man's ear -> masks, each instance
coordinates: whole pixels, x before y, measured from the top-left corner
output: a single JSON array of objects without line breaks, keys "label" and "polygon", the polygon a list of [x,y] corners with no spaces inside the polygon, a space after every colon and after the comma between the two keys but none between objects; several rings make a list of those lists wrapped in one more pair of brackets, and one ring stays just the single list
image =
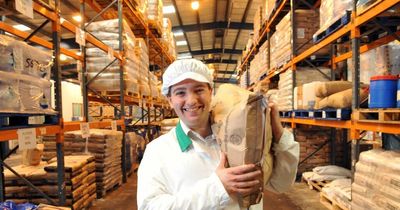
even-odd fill
[{"label": "man's ear", "polygon": [[171,97],[169,94],[167,97],[167,100],[169,104],[172,109],[174,108],[172,102]]}]

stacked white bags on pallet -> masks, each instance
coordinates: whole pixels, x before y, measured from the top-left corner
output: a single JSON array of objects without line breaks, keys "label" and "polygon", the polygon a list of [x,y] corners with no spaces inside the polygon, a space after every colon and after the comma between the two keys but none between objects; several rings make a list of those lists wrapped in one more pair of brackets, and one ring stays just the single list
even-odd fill
[{"label": "stacked white bags on pallet", "polygon": [[400,151],[387,151],[376,149],[361,153],[358,163],[356,165],[356,171],[354,175],[354,181],[352,185],[352,201],[351,206],[353,210],[366,209],[400,209]]},{"label": "stacked white bags on pallet", "polygon": [[51,85],[50,78],[52,62],[52,54],[47,51],[40,50],[37,48],[30,46],[24,42],[16,40],[6,35],[0,35],[0,112],[31,113],[55,113],[51,108]]},{"label": "stacked white bags on pallet", "polygon": [[292,110],[293,98],[293,71],[290,69],[285,72],[280,74],[279,76],[278,89],[278,106],[280,111],[287,111]]},{"label": "stacked white bags on pallet", "polygon": [[[92,78],[105,67],[114,60],[114,57],[109,56],[109,53],[114,51],[119,52],[119,19],[114,19],[110,20],[105,20],[91,23],[87,28],[89,32],[105,44],[110,47],[108,54],[101,49],[91,44],[87,44],[86,54],[88,79]],[[127,23],[123,21],[122,37],[123,41],[123,72],[125,91],[129,93],[139,93],[139,88],[137,84],[139,79],[139,73],[137,67],[139,65],[139,61],[135,53],[135,37]],[[90,87],[97,91],[120,91],[120,61],[117,60],[112,64],[90,84]]]}]

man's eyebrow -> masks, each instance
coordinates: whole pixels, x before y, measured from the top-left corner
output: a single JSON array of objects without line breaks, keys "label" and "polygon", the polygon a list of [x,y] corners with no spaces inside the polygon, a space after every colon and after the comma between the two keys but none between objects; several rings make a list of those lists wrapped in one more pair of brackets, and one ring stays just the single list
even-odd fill
[{"label": "man's eyebrow", "polygon": [[183,87],[179,87],[177,88],[176,88],[171,92],[175,93],[176,91],[180,91],[185,90],[187,89]]}]

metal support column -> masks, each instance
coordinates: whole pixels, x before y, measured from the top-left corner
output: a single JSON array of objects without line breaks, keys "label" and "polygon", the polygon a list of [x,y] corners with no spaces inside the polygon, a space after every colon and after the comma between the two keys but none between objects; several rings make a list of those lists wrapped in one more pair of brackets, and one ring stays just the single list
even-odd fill
[{"label": "metal support column", "polygon": [[[119,119],[121,119],[125,122],[125,100],[124,89],[125,91],[124,82],[124,74],[123,70],[122,61],[120,61],[120,108]],[[118,13],[119,25],[118,30],[119,28],[119,53],[122,53],[124,49],[123,48],[123,25],[122,6],[123,0],[118,0]],[[122,149],[121,147],[122,153],[121,161],[122,167],[122,172],[123,182],[126,183],[127,179],[127,175],[126,154],[126,147],[125,130],[122,130],[123,134],[122,139]]]},{"label": "metal support column", "polygon": [[[352,96],[352,109],[355,110],[359,108],[360,102],[360,97],[359,93],[360,87],[360,62],[360,33],[359,28],[354,28],[351,30],[352,54],[352,60],[353,70],[352,74],[353,86],[352,91],[353,89]],[[351,150],[351,165],[352,175],[353,173],[352,179],[354,179],[355,168],[355,164],[358,162],[360,148],[359,147],[359,140],[355,139],[352,139]],[[354,23],[356,15],[357,1],[358,0],[353,0],[353,5],[352,20],[351,18],[352,23]]]},{"label": "metal support column", "polygon": [[330,139],[331,137],[330,142],[330,163],[331,165],[335,165],[336,163],[336,130],[335,128],[331,128],[330,131],[331,132]]},{"label": "metal support column", "polygon": [[[55,0],[55,12],[57,16],[57,20],[52,22],[52,38],[53,46],[54,64],[52,67],[52,75],[54,76],[55,86],[55,99],[56,97],[55,106],[56,104],[55,110],[58,111],[59,124],[62,128],[63,124],[62,105],[61,84],[61,79],[62,79],[60,63],[60,45],[61,41],[60,36],[61,31],[60,16],[59,12],[60,10],[60,0]],[[59,205],[65,205],[66,201],[66,196],[64,166],[64,135],[62,129],[61,132],[56,135],[57,162],[58,185],[58,189]]]},{"label": "metal support column", "polygon": [[[82,69],[80,70],[82,71],[77,74],[81,73],[81,84],[83,100],[84,121],[88,122],[89,120],[89,111],[88,92],[88,86],[87,82],[86,61],[86,47],[81,45],[80,47],[83,60],[81,64]],[[80,27],[83,32],[85,28],[86,17],[85,12],[85,2],[82,0],[80,2],[80,9],[81,19],[82,17],[81,25]],[[79,62],[81,61],[76,61]]]},{"label": "metal support column", "polygon": [[[296,20],[296,2],[295,0],[291,0],[290,4],[291,6],[291,17],[292,29],[291,27],[292,33],[292,38],[291,36],[292,42],[291,51],[292,53],[291,58],[294,58],[297,54],[296,48],[297,44],[296,42],[297,32]],[[296,87],[296,73],[295,69],[292,69],[292,92],[292,110],[294,110],[294,87]]]},{"label": "metal support column", "polygon": [[0,202],[4,202],[5,200],[5,181],[4,172],[3,161],[5,161],[6,148],[5,147],[9,145],[6,145],[6,142],[0,142],[0,176]]}]

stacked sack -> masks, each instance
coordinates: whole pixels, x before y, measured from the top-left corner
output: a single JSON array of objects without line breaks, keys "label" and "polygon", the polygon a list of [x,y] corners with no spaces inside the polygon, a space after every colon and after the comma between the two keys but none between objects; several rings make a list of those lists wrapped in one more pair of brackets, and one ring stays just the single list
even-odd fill
[{"label": "stacked sack", "polygon": [[150,24],[158,29],[160,29],[160,33],[163,23],[163,4],[162,0],[147,0],[147,16],[149,23]]},{"label": "stacked sack", "polygon": [[[140,63],[135,53],[135,37],[127,23],[123,21],[123,30],[122,34],[123,42],[123,74],[125,91],[129,93],[139,93],[138,80],[139,82],[139,73],[137,67]],[[119,51],[119,19],[113,19],[111,20],[107,20],[94,22],[87,26],[87,30],[93,35],[100,40],[114,51]],[[90,85],[91,88],[97,91],[120,91],[120,61],[117,60],[95,79]],[[115,59],[114,57],[110,58],[108,54],[101,49],[93,45],[88,43],[86,51],[86,67],[88,74],[88,79],[92,78],[102,70],[106,66]]]},{"label": "stacked sack", "polygon": [[277,100],[279,110],[282,111],[287,111],[292,110],[292,105],[293,105],[292,101],[293,97],[293,71],[290,69],[283,73],[279,74],[278,91],[278,98],[277,96],[278,102]]},{"label": "stacked sack", "polygon": [[351,209],[351,181],[350,177],[345,179],[337,179],[325,185],[322,189],[322,193],[332,201],[334,201],[343,206],[347,209]]},{"label": "stacked sack", "polygon": [[139,61],[138,66],[139,80],[138,78],[139,85],[140,95],[145,96],[151,96],[151,92],[149,82],[149,73],[150,75],[149,68],[149,54],[147,46],[144,39],[142,38],[136,38],[135,41],[135,46],[134,51]]},{"label": "stacked sack", "polygon": [[172,118],[170,119],[165,119],[161,121],[161,135],[168,133],[171,129],[175,127],[179,121],[179,118]]},{"label": "stacked sack", "polygon": [[399,200],[400,194],[400,151],[386,151],[379,149],[377,149],[361,152],[359,160],[356,165],[356,171],[354,175],[354,181],[352,185],[352,201],[351,206],[353,210],[370,209],[400,209],[400,204]]},{"label": "stacked sack", "polygon": [[177,55],[175,38],[173,33],[172,32],[172,24],[169,18],[163,18],[163,22],[162,37],[162,42],[167,46],[169,54],[174,58],[176,59]]},{"label": "stacked sack", "polygon": [[[311,93],[313,89],[315,94],[316,99],[315,104],[315,109],[332,108],[336,108],[338,109],[351,107],[352,101],[352,83],[347,81],[331,81],[327,82],[318,82],[312,83],[310,91]],[[369,90],[368,86],[363,86],[360,90],[360,99],[361,101],[365,100],[368,96]],[[303,92],[308,93],[304,88],[307,84],[303,86]]]},{"label": "stacked sack", "polygon": [[348,10],[352,11],[353,1],[351,0],[342,0],[338,1],[326,0],[321,0],[321,3],[319,11],[320,15],[319,20],[320,20],[319,29],[314,35],[314,36],[319,34],[323,31],[324,31],[330,26],[345,15]]},{"label": "stacked sack", "polygon": [[[90,129],[90,135],[87,139],[82,137],[82,131],[74,131],[65,133],[64,137],[64,154],[72,154],[70,155],[89,153],[95,157],[96,169],[96,173],[97,193],[100,198],[109,190],[113,187],[122,182],[121,156],[122,154],[121,147],[122,149],[122,132],[102,129]],[[45,146],[44,153],[44,159],[48,159],[54,157],[56,153],[54,136],[47,136],[42,138]]]},{"label": "stacked sack", "polygon": [[[88,208],[96,198],[95,191],[96,193],[95,172],[95,165],[93,156],[87,155],[82,155],[78,156],[65,156],[64,158],[66,198],[66,205],[72,207],[72,209],[76,210]],[[57,183],[58,179],[57,166],[56,157],[49,162],[51,163],[42,162],[38,165],[34,166],[19,165],[12,168],[27,179],[47,195],[56,203],[58,202],[58,187]],[[5,184],[6,198],[14,201],[17,203],[28,202],[37,203],[50,203],[41,196],[38,192],[27,186],[25,184],[20,178],[16,176],[9,170],[5,170]]]},{"label": "stacked sack", "polygon": [[6,35],[0,35],[0,112],[15,113],[55,113],[51,108],[51,88],[50,75],[52,63],[52,55],[49,51],[44,51],[28,45],[24,42],[16,40]]}]

